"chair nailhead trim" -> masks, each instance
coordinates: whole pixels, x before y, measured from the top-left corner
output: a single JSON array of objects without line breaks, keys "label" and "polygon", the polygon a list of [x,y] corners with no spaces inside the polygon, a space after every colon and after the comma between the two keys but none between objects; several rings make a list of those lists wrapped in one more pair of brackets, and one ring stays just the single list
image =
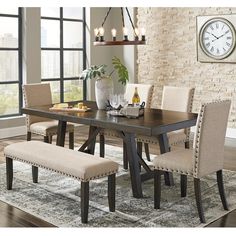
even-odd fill
[{"label": "chair nailhead trim", "polygon": [[196,133],[197,133],[196,138],[195,146],[194,151],[194,165],[193,176],[196,178],[198,178],[198,174],[199,158],[199,149],[200,145],[201,133],[202,119],[205,111],[205,107],[209,104],[216,103],[221,103],[227,101],[231,101],[229,100],[225,100],[223,101],[218,100],[208,103],[206,103],[202,104],[199,114],[199,118]]}]

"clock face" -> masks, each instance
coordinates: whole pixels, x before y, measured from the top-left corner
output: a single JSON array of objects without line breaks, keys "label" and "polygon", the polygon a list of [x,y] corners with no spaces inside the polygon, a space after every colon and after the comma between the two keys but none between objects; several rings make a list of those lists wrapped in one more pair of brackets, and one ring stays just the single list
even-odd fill
[{"label": "clock face", "polygon": [[200,44],[203,50],[208,56],[213,58],[216,59],[221,59],[225,58],[230,55],[233,50],[234,50],[235,44],[235,33],[234,28],[231,23],[226,20],[220,18],[216,18],[209,21],[204,24],[201,30],[200,37]]}]

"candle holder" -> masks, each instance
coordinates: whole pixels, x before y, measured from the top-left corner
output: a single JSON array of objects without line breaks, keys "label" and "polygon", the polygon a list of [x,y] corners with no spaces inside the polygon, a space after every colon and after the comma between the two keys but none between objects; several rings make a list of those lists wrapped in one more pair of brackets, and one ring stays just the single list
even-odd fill
[{"label": "candle holder", "polygon": [[110,41],[106,41],[105,37],[105,30],[103,27],[112,8],[110,6],[106,14],[102,23],[99,28],[95,28],[94,31],[94,40],[95,38],[93,45],[96,46],[106,46],[115,45],[119,46],[124,45],[144,45],[146,44],[145,33],[145,28],[141,28],[135,27],[128,9],[127,7],[124,8],[127,14],[127,15],[132,27],[132,35],[129,35],[129,31],[131,28],[126,27],[124,17],[123,7],[119,8],[121,9],[122,26],[123,26],[122,30],[121,40],[119,40],[119,36],[117,39],[117,30],[114,28],[111,29],[111,32]]},{"label": "candle holder", "polygon": [[128,41],[128,35],[124,35],[124,41]]}]

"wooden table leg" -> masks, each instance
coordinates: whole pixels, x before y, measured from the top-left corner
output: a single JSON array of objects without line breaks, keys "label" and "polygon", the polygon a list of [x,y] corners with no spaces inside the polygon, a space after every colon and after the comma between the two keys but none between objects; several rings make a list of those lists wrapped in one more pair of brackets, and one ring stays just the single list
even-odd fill
[{"label": "wooden table leg", "polygon": [[68,122],[64,121],[59,120],[58,123],[57,134],[57,138],[56,145],[64,147],[65,140],[66,128],[67,123]]},{"label": "wooden table leg", "polygon": [[139,158],[137,152],[136,144],[135,139],[135,135],[130,133],[124,133],[124,141],[126,144],[126,151],[128,159],[130,172],[131,183],[132,187],[133,197],[137,198],[141,198],[143,197],[142,190],[140,170],[139,163]]},{"label": "wooden table leg", "polygon": [[[162,154],[168,152],[169,152],[170,148],[169,150],[169,144],[167,134],[160,134],[158,137],[160,149],[160,153]],[[165,184],[169,186],[173,186],[174,184],[173,175],[172,173],[164,172]]]},{"label": "wooden table leg", "polygon": [[89,131],[89,135],[88,140],[90,140],[89,144],[88,144],[86,152],[91,153],[89,154],[94,154],[95,150],[96,139],[96,135],[95,137],[92,137],[95,131],[97,131],[98,128],[94,126],[90,126]]}]

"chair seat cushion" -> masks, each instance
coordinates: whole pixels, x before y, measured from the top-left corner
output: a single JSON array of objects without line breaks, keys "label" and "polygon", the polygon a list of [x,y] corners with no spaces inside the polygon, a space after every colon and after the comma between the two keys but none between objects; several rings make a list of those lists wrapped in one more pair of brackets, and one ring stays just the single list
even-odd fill
[{"label": "chair seat cushion", "polygon": [[[33,133],[45,136],[52,135],[56,135],[57,133],[58,121],[54,120],[48,120],[50,121],[45,121],[34,123],[30,125],[30,129],[29,131]],[[74,132],[74,125],[69,123],[68,122],[66,129],[67,132]]]},{"label": "chair seat cushion", "polygon": [[29,141],[27,142],[23,142],[12,144],[8,146],[4,149],[4,153],[6,157],[14,159],[25,162],[37,167],[40,167],[58,172],[62,174],[70,176],[81,180],[85,182],[94,179],[109,175],[117,172],[118,168],[118,164],[110,160],[103,158],[97,157],[93,155],[81,152],[50,144],[38,141]]},{"label": "chair seat cushion", "polygon": [[192,161],[193,150],[187,149],[182,149],[180,150],[179,150],[168,152],[164,154],[156,156],[153,161],[154,169],[155,169],[172,172],[177,172],[183,174],[189,175],[193,175],[193,159]]},{"label": "chair seat cushion", "polygon": [[[185,133],[183,129],[175,131],[174,131],[167,133],[168,141],[169,139],[169,146],[174,145],[188,141],[187,139],[187,135]],[[159,144],[158,138],[153,136],[149,137],[151,136],[138,135],[137,137],[137,141],[147,143],[155,144]]]}]

